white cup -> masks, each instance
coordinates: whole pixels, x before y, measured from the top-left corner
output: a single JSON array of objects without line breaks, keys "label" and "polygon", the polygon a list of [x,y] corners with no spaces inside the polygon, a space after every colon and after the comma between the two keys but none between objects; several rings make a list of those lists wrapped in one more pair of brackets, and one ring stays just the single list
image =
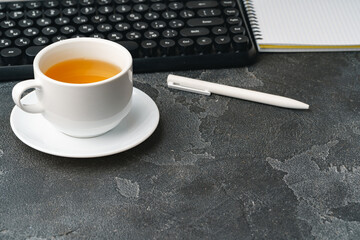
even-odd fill
[{"label": "white cup", "polygon": [[[132,57],[128,50],[119,44],[107,40],[91,38],[73,38],[75,39],[64,40],[50,45],[41,50],[36,56],[33,63],[34,75],[34,79],[20,82],[13,88],[12,95],[14,101],[19,108],[29,113],[41,113],[55,128],[68,135],[75,137],[92,137],[100,135],[108,131],[117,126],[122,119],[129,113],[131,106],[131,99],[133,90],[132,71]],[[79,84],[61,82],[47,77],[44,73],[50,67],[59,62],[77,58],[81,58],[98,60],[110,63],[121,68],[121,72],[114,76],[105,80],[93,83]],[[21,99],[23,93],[29,89],[35,89],[38,100],[36,104],[22,104]]]}]

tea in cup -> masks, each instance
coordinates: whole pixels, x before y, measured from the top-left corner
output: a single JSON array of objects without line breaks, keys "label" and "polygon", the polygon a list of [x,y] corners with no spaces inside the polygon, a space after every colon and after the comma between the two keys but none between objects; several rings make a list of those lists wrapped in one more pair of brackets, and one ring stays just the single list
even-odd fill
[{"label": "tea in cup", "polygon": [[72,59],[61,62],[54,65],[49,68],[44,74],[49,77],[58,81],[77,84],[90,83],[101,81],[112,77],[121,72],[121,68],[117,66],[110,63],[98,60],[88,59],[78,58],[80,59]]}]

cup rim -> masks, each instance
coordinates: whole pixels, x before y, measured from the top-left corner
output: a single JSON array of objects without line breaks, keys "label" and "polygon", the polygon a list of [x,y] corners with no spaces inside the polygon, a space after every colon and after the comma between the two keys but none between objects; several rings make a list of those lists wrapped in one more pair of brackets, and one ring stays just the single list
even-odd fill
[{"label": "cup rim", "polygon": [[[124,47],[120,44],[113,42],[109,40],[96,38],[86,37],[80,37],[76,38],[61,40],[55,43],[49,45],[44,48],[35,56],[33,64],[34,72],[40,75],[40,78],[57,84],[66,86],[83,87],[101,85],[111,81],[122,76],[128,72],[132,66],[133,59],[129,51]],[[121,48],[124,52],[130,60],[126,65],[126,66],[121,68],[121,71],[117,74],[109,78],[100,81],[89,83],[69,83],[56,80],[47,76],[40,70],[39,63],[41,58],[49,51],[55,48],[57,48],[59,45],[70,44],[74,42],[97,42],[103,44],[111,45],[112,47]],[[37,78],[34,76],[35,80]]]}]

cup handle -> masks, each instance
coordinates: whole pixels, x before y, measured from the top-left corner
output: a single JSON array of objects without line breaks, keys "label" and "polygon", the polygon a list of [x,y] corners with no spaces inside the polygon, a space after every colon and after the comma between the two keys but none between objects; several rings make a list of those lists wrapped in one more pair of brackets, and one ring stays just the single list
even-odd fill
[{"label": "cup handle", "polygon": [[17,83],[14,87],[12,91],[12,96],[13,100],[17,106],[26,112],[31,113],[39,113],[44,111],[43,107],[40,101],[34,104],[25,104],[21,103],[22,94],[27,90],[29,89],[36,88],[41,89],[41,85],[39,81],[32,79],[33,80],[28,80]]}]

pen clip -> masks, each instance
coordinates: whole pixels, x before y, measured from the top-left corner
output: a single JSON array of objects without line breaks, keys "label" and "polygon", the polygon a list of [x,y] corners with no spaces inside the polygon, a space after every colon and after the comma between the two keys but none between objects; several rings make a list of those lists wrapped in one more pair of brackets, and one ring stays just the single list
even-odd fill
[{"label": "pen clip", "polygon": [[194,93],[196,93],[209,96],[210,94],[211,96],[211,92],[204,90],[197,89],[188,87],[182,86],[176,83],[168,81],[168,87],[174,89],[186,91]]}]

